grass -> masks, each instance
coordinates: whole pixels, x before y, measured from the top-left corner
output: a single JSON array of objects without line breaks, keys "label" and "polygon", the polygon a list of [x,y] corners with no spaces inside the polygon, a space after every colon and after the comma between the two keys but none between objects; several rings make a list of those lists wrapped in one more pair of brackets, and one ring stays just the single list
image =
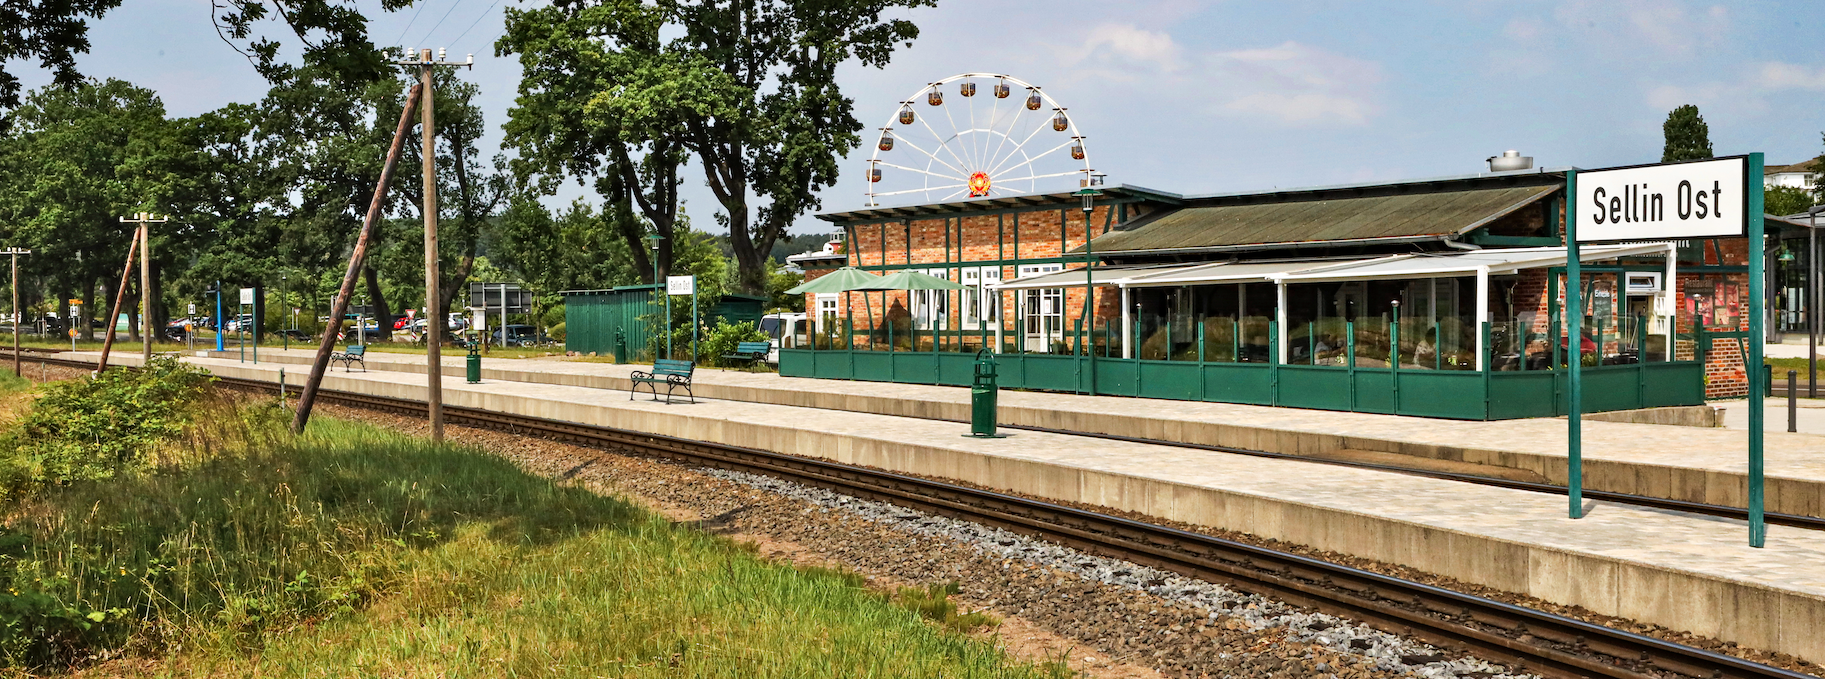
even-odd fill
[{"label": "grass", "polygon": [[97,672],[138,676],[279,675],[646,677],[1058,677],[1058,669],[1015,662],[988,643],[957,631],[989,622],[956,615],[942,588],[893,598],[866,589],[856,575],[767,562],[734,542],[665,520],[624,501],[535,477],[494,456],[319,417],[305,438],[270,436],[280,422],[272,410],[255,408],[239,414],[241,444],[151,473],[53,488],[12,509],[0,549],[0,647],[16,666],[61,667],[95,653],[128,652],[157,662],[105,664]]},{"label": "grass", "polygon": [[1785,380],[1787,370],[1797,371],[1797,379],[1806,380],[1808,365],[1808,358],[1764,358],[1765,362],[1774,367],[1773,374],[1775,379]]}]

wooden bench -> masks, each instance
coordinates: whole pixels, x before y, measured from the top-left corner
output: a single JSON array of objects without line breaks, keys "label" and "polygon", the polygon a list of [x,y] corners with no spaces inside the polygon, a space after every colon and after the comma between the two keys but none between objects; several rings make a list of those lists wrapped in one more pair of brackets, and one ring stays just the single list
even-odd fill
[{"label": "wooden bench", "polygon": [[739,342],[736,349],[729,354],[725,354],[720,358],[753,362],[762,361],[769,355],[771,348],[770,342],[764,341],[748,342]]},{"label": "wooden bench", "polygon": [[688,361],[658,359],[650,372],[646,371],[635,371],[631,373],[630,401],[641,384],[646,384],[653,395],[653,400],[658,400],[656,388],[659,383],[667,384],[666,404],[670,404],[673,390],[680,387],[684,388],[692,403],[695,403],[694,395],[691,391],[691,383],[694,370],[694,362]]},{"label": "wooden bench", "polygon": [[344,366],[345,372],[349,372],[353,363],[360,363],[363,367],[363,371],[366,372],[364,356],[365,356],[366,345],[351,345],[341,352],[336,352],[331,355],[330,362],[332,366],[340,361]]}]

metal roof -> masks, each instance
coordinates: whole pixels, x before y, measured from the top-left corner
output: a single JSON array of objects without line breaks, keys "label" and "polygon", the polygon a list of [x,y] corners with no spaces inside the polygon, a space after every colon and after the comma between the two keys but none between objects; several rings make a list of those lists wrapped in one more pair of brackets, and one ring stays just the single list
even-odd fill
[{"label": "metal roof", "polygon": [[1460,235],[1544,198],[1558,190],[1559,184],[1547,184],[1361,196],[1319,196],[1313,199],[1186,207],[1136,221],[1135,225],[1097,237],[1092,244],[1097,255],[1153,253],[1220,252],[1302,244],[1436,240]]},{"label": "metal roof", "polygon": [[[988,286],[993,289],[1008,290],[1073,287],[1083,287],[1086,283],[1085,268],[1078,268],[1027,276]],[[1138,265],[1114,265],[1096,266],[1091,272],[1090,280],[1099,285],[1119,285],[1137,276],[1169,270],[1187,268],[1182,264],[1142,264]]]},{"label": "metal roof", "polygon": [[[1081,205],[1081,198],[1070,192],[965,199],[927,204],[867,207],[852,210],[820,213],[814,217],[830,222],[842,224],[873,221],[941,217],[962,213],[1048,206],[1067,207]],[[1138,198],[1176,205],[1182,197],[1178,194],[1132,185],[1115,184],[1095,187],[1108,198]]]},{"label": "metal roof", "polygon": [[[1388,280],[1463,276],[1486,270],[1492,275],[1512,274],[1521,270],[1565,265],[1569,258],[1568,247],[1541,247],[1537,248],[1508,248],[1446,253],[1404,254],[1354,262],[1339,263],[1275,276],[1277,280],[1292,283],[1306,283],[1360,280]],[[1677,245],[1667,242],[1617,245],[1590,245],[1580,247],[1579,260],[1587,262],[1645,255],[1671,255]]]}]

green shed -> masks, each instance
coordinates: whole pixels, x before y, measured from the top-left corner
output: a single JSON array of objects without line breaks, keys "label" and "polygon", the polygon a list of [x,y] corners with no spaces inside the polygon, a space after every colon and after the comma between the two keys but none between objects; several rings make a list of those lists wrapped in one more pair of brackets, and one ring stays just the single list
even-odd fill
[{"label": "green shed", "polygon": [[[614,356],[617,330],[623,333],[627,349],[631,354],[642,351],[654,335],[664,336],[654,325],[663,314],[655,314],[654,305],[663,293],[663,285],[632,285],[603,290],[560,291],[565,303],[566,351],[603,356]],[[719,319],[758,324],[763,312],[767,297],[735,293],[724,294],[719,303],[707,313],[707,322],[713,325]],[[689,304],[689,297],[673,299],[673,304]],[[621,360],[632,360],[628,355]]]}]

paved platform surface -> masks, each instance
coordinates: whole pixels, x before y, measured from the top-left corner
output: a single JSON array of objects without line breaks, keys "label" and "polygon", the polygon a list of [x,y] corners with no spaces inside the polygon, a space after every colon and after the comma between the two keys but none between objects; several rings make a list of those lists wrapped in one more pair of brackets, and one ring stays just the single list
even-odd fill
[{"label": "paved platform surface", "polygon": [[[1279,539],[1358,556],[1404,564],[1467,581],[1825,662],[1825,549],[1825,532],[1770,526],[1766,549],[1750,549],[1742,522],[1591,501],[1585,519],[1569,520],[1562,497],[1365,470],[1049,433],[1019,432],[1006,439],[966,438],[966,425],[925,419],[716,399],[669,405],[598,388],[505,381],[473,385],[445,379],[446,403],[748,446],[955,479],[1067,501],[1084,502]],[[325,388],[423,399],[424,378],[390,371],[335,373],[326,378]],[[196,358],[187,359],[222,375],[274,380],[282,364]]]},{"label": "paved platform surface", "polygon": [[[1555,418],[1478,422],[1228,404],[1004,390],[1000,396],[1001,419],[1008,423],[1181,442],[1230,446],[1288,454],[1328,455],[1340,450],[1378,451],[1525,470],[1561,486],[1567,479],[1566,422]],[[1587,488],[1741,507],[1746,504],[1747,436],[1743,430],[1589,421],[1583,425],[1585,480]],[[776,374],[702,368],[696,373],[697,394],[704,397],[893,415],[967,421],[969,393],[966,388],[785,377]],[[1785,411],[1770,410],[1765,444],[1768,510],[1825,517],[1825,435],[1785,433]],[[627,374],[643,366],[547,358],[531,359],[484,359],[484,379],[627,390]],[[374,371],[424,372],[423,355],[369,352],[368,363]],[[263,360],[289,362],[296,371],[309,361],[309,351],[262,351]],[[463,356],[444,357],[444,372],[462,382]],[[1736,402],[1733,415],[1745,421],[1744,402]]]}]

